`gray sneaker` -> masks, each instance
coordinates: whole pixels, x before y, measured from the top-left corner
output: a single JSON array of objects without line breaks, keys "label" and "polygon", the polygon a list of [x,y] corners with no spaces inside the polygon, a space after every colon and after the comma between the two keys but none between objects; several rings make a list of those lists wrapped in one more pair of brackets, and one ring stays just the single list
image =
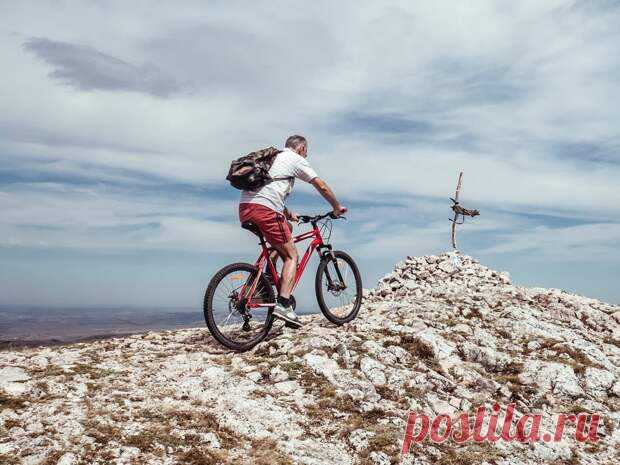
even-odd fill
[{"label": "gray sneaker", "polygon": [[273,316],[284,321],[287,327],[291,327],[296,329],[301,327],[302,324],[298,316],[294,311],[291,306],[285,307],[280,304],[276,304],[273,310]]}]

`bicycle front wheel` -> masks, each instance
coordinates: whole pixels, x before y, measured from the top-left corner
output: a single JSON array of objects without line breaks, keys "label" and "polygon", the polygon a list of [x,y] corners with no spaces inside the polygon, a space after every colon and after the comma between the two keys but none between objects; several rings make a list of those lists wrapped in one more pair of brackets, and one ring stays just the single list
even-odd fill
[{"label": "bicycle front wheel", "polygon": [[333,256],[329,254],[324,255],[318,267],[315,282],[315,290],[319,307],[326,318],[334,324],[339,325],[352,321],[357,315],[361,306],[362,296],[362,283],[359,271],[353,259],[346,253],[342,251],[334,251]]},{"label": "bicycle front wheel", "polygon": [[[206,291],[204,301],[204,314],[207,326],[216,340],[228,348],[237,351],[246,351],[252,348],[266,337],[273,323],[273,317],[269,311],[270,307],[247,307],[252,303],[275,303],[275,297],[273,289],[263,274],[257,277],[257,269],[252,265],[245,263],[235,263],[222,268],[212,279]],[[255,283],[255,289],[252,295],[247,295],[249,290]]]}]

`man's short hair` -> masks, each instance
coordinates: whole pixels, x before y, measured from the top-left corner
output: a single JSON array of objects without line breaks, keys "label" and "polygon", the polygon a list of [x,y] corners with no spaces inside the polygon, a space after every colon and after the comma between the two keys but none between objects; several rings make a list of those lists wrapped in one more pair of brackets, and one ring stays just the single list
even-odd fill
[{"label": "man's short hair", "polygon": [[294,150],[298,149],[301,146],[307,147],[307,142],[306,138],[300,135],[293,135],[289,137],[288,137],[285,143],[285,148],[290,148]]}]

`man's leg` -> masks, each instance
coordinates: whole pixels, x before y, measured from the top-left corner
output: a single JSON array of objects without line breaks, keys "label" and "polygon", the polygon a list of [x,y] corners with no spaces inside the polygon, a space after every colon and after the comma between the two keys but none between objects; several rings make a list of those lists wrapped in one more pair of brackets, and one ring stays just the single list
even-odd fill
[{"label": "man's leg", "polygon": [[283,259],[284,261],[281,280],[279,296],[286,300],[290,299],[290,297],[297,269],[298,259],[298,255],[296,247],[292,240],[291,240],[283,244],[273,245]]},{"label": "man's leg", "polygon": [[[271,253],[269,257],[277,271],[277,265],[278,257],[281,257],[284,262],[285,256],[283,246],[286,244],[282,244],[280,248],[274,247],[275,250]],[[292,234],[293,228],[292,222],[287,222],[288,229]],[[297,253],[295,246],[293,245],[294,250],[295,248],[295,253]],[[286,242],[292,242],[292,238],[290,240]],[[279,275],[282,276],[282,274]],[[296,266],[295,269],[296,271]]]},{"label": "man's leg", "polygon": [[253,208],[259,213],[255,219],[255,222],[262,232],[265,239],[277,252],[283,259],[282,276],[281,276],[279,293],[277,302],[273,309],[273,316],[287,322],[287,326],[292,326],[298,328],[302,325],[292,307],[290,299],[297,268],[298,256],[297,251],[292,238],[291,229],[283,215],[267,208],[258,205]]},{"label": "man's leg", "polygon": [[269,257],[277,273],[277,263],[278,259],[280,256],[280,252],[276,251],[278,250],[274,250],[270,253]]},{"label": "man's leg", "polygon": [[292,307],[290,299],[296,273],[298,260],[297,250],[292,240],[279,245],[274,246],[282,256],[284,261],[279,295],[273,311],[273,316],[285,321],[287,326],[298,328],[302,326],[302,324]]}]

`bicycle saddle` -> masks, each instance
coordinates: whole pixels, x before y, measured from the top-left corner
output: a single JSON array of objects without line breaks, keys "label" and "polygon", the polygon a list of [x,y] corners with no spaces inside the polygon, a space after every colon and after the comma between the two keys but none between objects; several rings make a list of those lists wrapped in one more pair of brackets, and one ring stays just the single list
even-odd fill
[{"label": "bicycle saddle", "polygon": [[246,222],[242,222],[241,227],[255,234],[260,237],[262,235],[257,225],[254,223],[250,221],[244,221]]}]

